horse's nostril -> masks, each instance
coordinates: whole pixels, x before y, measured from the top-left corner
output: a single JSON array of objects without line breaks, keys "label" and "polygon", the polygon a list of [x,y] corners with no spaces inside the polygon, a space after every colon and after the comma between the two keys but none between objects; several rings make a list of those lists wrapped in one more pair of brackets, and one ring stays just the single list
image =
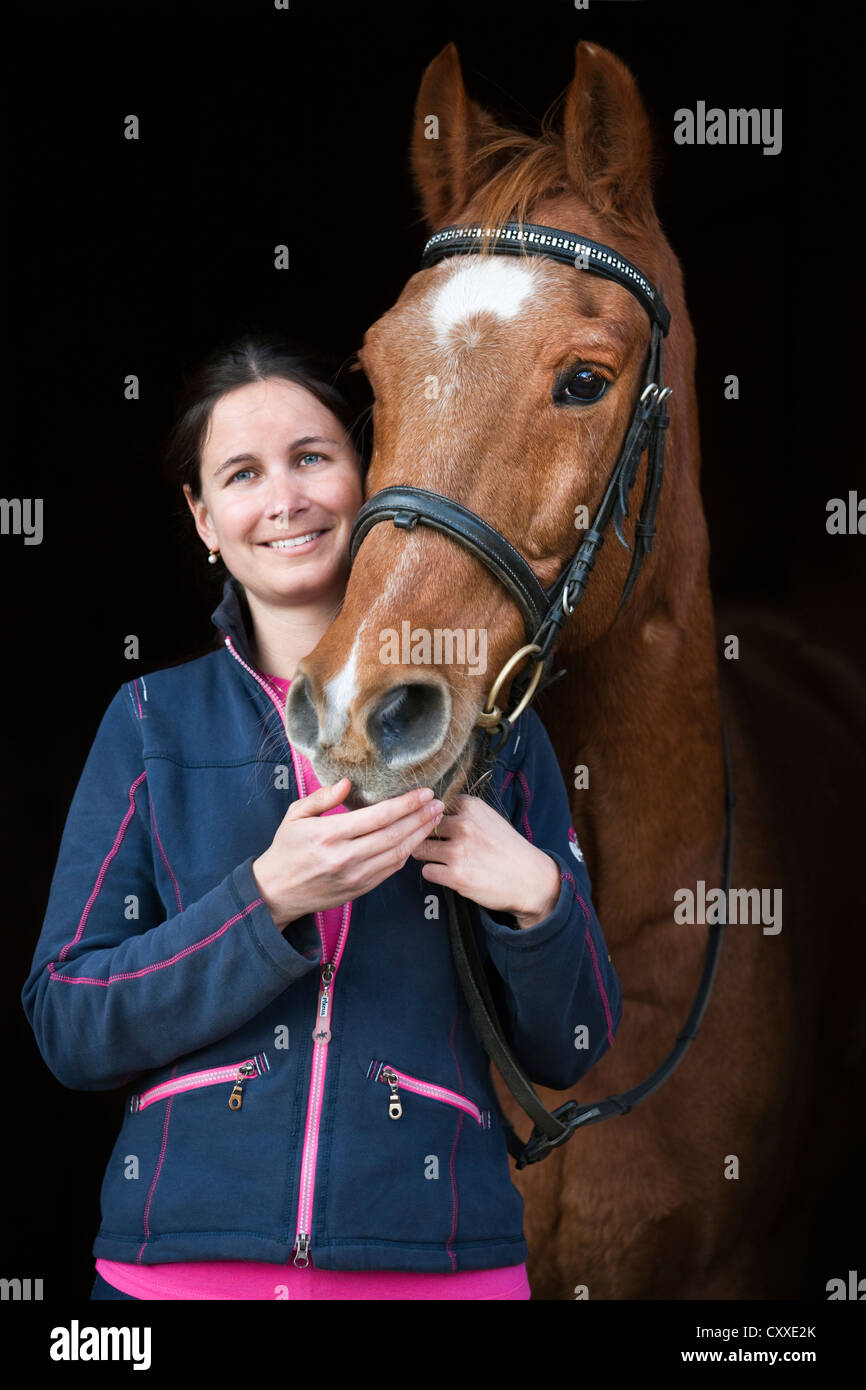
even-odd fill
[{"label": "horse's nostril", "polygon": [[414,762],[434,751],[440,744],[448,719],[445,699],[439,685],[420,682],[400,685],[386,692],[368,718],[367,731],[371,742],[383,758],[392,764]]}]

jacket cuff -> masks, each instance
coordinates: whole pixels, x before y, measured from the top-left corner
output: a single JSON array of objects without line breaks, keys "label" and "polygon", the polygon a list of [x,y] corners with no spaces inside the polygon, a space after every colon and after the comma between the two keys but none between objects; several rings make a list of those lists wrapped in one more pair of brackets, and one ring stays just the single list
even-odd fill
[{"label": "jacket cuff", "polygon": [[[317,968],[321,960],[321,944],[314,918],[301,918],[289,924],[284,932],[277,926],[266,903],[262,900],[259,905],[245,914],[245,924],[255,945],[278,973],[290,982]],[[261,898],[261,892],[251,867],[258,855],[252,855],[233,870],[229,878],[229,885],[240,909],[247,909],[250,904]],[[292,945],[286,933],[292,933],[298,945]],[[310,920],[313,925],[313,931],[308,930]]]},{"label": "jacket cuff", "polygon": [[[482,907],[478,907],[479,917],[489,938],[503,943],[511,950],[530,950],[547,942],[558,934],[569,921],[573,912],[579,910],[571,885],[564,875],[566,871],[571,872],[562,857],[555,851],[544,849],[545,853],[556,862],[561,876],[559,896],[552,912],[545,918],[531,927],[520,929],[511,914],[500,913],[494,914]],[[514,922],[513,926],[506,925],[508,920]]]}]

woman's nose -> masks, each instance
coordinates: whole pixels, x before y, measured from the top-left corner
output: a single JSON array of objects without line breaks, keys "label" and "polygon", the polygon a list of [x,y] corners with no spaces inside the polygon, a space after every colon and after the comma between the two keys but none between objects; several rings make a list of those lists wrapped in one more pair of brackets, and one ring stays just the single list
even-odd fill
[{"label": "woman's nose", "polygon": [[293,517],[309,509],[310,499],[304,485],[284,475],[276,477],[270,481],[264,501],[266,515],[274,522],[278,529],[287,529]]}]

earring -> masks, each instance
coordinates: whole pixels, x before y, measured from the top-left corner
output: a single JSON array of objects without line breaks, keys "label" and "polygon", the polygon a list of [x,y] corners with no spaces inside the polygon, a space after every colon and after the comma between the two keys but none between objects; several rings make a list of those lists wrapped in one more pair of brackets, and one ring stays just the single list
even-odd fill
[{"label": "earring", "polygon": [[208,559],[208,563],[213,564],[217,563],[219,555],[219,548],[214,548],[210,550]]}]

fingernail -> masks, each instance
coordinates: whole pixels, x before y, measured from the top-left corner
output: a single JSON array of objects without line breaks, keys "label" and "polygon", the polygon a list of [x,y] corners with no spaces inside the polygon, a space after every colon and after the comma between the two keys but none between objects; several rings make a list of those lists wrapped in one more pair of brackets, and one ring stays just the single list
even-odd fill
[{"label": "fingernail", "polygon": [[432,804],[430,809],[433,811],[440,812],[440,813],[444,811],[444,803],[440,800],[436,799]]},{"label": "fingernail", "polygon": [[432,799],[433,797],[433,791],[429,788],[423,788],[420,793],[420,800],[422,804]]},{"label": "fingernail", "polygon": [[433,823],[434,828],[436,828],[440,822],[442,818],[442,814],[438,814]]}]

